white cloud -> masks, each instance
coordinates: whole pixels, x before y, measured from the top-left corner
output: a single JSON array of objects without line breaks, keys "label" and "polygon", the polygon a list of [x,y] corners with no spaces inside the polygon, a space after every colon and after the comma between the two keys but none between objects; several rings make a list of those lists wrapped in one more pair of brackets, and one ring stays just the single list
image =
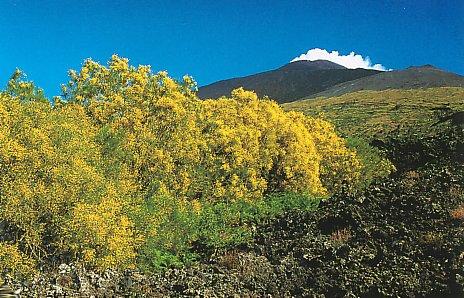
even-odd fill
[{"label": "white cloud", "polygon": [[294,58],[291,62],[302,60],[307,60],[311,61],[320,60],[327,60],[333,62],[351,69],[359,68],[370,69],[385,71],[387,70],[383,65],[379,64],[373,64],[368,56],[364,57],[360,55],[353,52],[347,55],[342,55],[337,51],[328,52],[326,49],[315,48],[310,50],[306,54],[302,54],[298,57]]}]

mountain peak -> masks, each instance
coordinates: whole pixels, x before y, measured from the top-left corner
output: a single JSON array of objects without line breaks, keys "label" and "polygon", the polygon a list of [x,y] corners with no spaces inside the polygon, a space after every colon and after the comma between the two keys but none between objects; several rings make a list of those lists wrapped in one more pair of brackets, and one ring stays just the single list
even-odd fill
[{"label": "mountain peak", "polygon": [[324,60],[317,60],[313,61],[305,60],[299,60],[297,61],[291,62],[279,68],[279,70],[300,70],[298,69],[307,70],[320,70],[341,69],[345,69],[347,68],[343,66],[330,61]]}]

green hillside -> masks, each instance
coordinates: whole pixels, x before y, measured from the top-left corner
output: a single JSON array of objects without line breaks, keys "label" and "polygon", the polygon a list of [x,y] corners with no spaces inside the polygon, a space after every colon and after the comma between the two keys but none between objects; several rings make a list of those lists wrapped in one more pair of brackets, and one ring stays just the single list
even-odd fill
[{"label": "green hillside", "polygon": [[299,111],[309,115],[316,115],[323,114],[324,118],[334,123],[341,134],[361,137],[365,139],[382,138],[388,135],[402,135],[408,133],[419,135],[433,135],[439,132],[442,125],[432,126],[441,117],[455,111],[464,111],[464,88],[458,87],[441,87],[435,88],[408,90],[362,91],[347,94],[337,97],[298,101],[282,105],[284,109]]}]

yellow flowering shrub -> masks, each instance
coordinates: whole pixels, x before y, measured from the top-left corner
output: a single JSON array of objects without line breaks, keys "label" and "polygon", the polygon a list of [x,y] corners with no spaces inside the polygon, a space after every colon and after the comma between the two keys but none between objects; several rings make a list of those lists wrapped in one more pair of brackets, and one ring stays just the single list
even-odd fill
[{"label": "yellow flowering shrub", "polygon": [[120,146],[127,153],[125,157],[143,190],[150,195],[157,193],[169,194],[175,197],[213,201],[225,199],[253,199],[261,197],[263,193],[279,190],[303,191],[316,195],[323,195],[335,189],[339,180],[349,183],[356,179],[356,173],[359,169],[354,151],[349,151],[327,122],[320,120],[316,121],[295,112],[285,113],[275,102],[260,99],[252,92],[239,89],[232,92],[231,98],[201,101],[195,98],[193,80],[187,76],[179,83],[168,77],[166,72],[152,74],[148,66],[129,67],[128,60],[114,55],[106,67],[87,59],[79,73],[73,70],[67,88],[66,99],[83,105],[94,122],[109,129],[112,133],[122,135]]},{"label": "yellow flowering shrub", "polygon": [[[214,212],[240,202],[261,204],[266,195],[275,192],[300,192],[311,196],[324,197],[340,189],[343,184],[355,185],[360,177],[360,164],[354,151],[349,150],[328,122],[295,112],[286,112],[274,101],[258,98],[255,93],[241,89],[234,90],[230,96],[214,100],[199,100],[195,94],[196,86],[192,78],[186,76],[180,81],[172,80],[165,71],[153,74],[149,66],[130,67],[128,60],[114,55],[106,66],[87,59],[79,71],[69,71],[70,81],[62,87],[63,95],[50,104],[33,84],[21,80],[21,72],[15,72],[5,91],[0,92],[0,221],[18,253],[27,258],[42,261],[53,255],[58,260],[71,257],[97,269],[116,268],[132,268],[144,262],[159,266],[178,262],[183,251],[204,232],[215,231],[220,234],[207,236],[219,243],[220,235],[242,220],[238,211],[222,212],[218,215]],[[9,254],[14,254],[13,246],[5,246]],[[169,260],[169,254],[176,256]]]},{"label": "yellow flowering shrub", "polygon": [[333,193],[339,190],[344,186],[352,189],[357,187],[360,182],[361,176],[362,164],[356,155],[356,151],[348,149],[345,140],[336,134],[334,126],[330,123],[319,118],[315,118],[308,116],[302,116],[302,114],[295,112],[290,112],[294,118],[299,119],[305,123],[305,127],[310,131],[311,137],[318,151],[321,155],[320,178],[323,184],[328,189],[329,193]]},{"label": "yellow flowering shrub", "polygon": [[180,85],[168,77],[166,71],[152,75],[149,66],[132,67],[128,65],[128,60],[113,56],[107,67],[98,64],[90,60],[86,60],[80,72],[71,71],[71,79],[66,88],[65,100],[81,104],[96,124],[105,129],[110,139],[120,135],[118,146],[125,154],[120,157],[136,177],[139,184],[149,196],[159,192],[182,196],[193,196],[201,187],[193,185],[192,181],[196,175],[196,168],[200,161],[201,142],[200,127],[196,126],[198,114],[194,112],[199,102],[192,91],[193,81],[187,76]]},{"label": "yellow flowering shrub", "polygon": [[8,274],[12,276],[24,278],[28,278],[32,276],[36,273],[35,268],[35,261],[29,257],[23,254],[19,249],[17,245],[12,245],[4,242],[0,242],[0,285],[4,282],[2,278],[3,274]]},{"label": "yellow flowering shrub", "polygon": [[287,190],[303,191],[316,195],[325,195],[325,190],[319,178],[320,155],[317,151],[307,129],[302,121],[295,121],[274,102],[267,100],[259,100],[255,93],[240,89],[232,91],[232,98],[223,98],[216,100],[209,100],[202,102],[204,114],[204,138],[207,143],[205,162],[210,185],[204,191],[210,191],[205,198],[219,200],[223,197],[237,199],[257,199],[267,192]]},{"label": "yellow flowering shrub", "polygon": [[[0,160],[0,220],[8,231],[8,239],[19,244],[23,253],[39,261],[50,255],[61,253],[65,254],[75,246],[76,242],[83,241],[80,237],[88,232],[87,227],[82,225],[77,227],[68,225],[69,219],[74,216],[73,210],[83,204],[94,204],[105,203],[104,198],[125,197],[128,211],[135,208],[135,200],[130,192],[134,190],[134,184],[130,183],[130,175],[124,176],[124,169],[119,169],[118,173],[111,174],[111,167],[103,162],[107,159],[101,155],[101,148],[95,140],[97,129],[88,118],[82,106],[73,104],[52,107],[49,102],[24,99],[21,94],[9,94],[4,92],[0,94]],[[103,242],[103,249],[114,249],[114,242]],[[115,228],[121,226],[119,222],[111,221]],[[126,251],[125,243],[121,243]]]},{"label": "yellow flowering shrub", "polygon": [[98,191],[97,183],[100,179],[90,164],[95,158],[95,153],[85,134],[85,123],[82,118],[84,114],[76,109],[64,117],[65,112],[56,113],[48,103],[35,101],[22,104],[21,99],[3,94],[0,98],[2,109],[8,111],[8,122],[1,122],[2,140],[0,144],[0,167],[1,171],[0,186],[0,217],[16,230],[15,238],[22,239],[27,251],[37,256],[48,253],[43,246],[43,239],[46,234],[57,236],[56,227],[60,226],[61,216],[56,216],[79,199],[83,192],[89,195]]},{"label": "yellow flowering shrub", "polygon": [[76,238],[70,241],[72,250],[76,255],[81,257],[88,264],[90,264],[100,269],[113,268],[119,268],[123,269],[135,267],[136,253],[137,249],[144,239],[138,236],[132,221],[125,213],[125,202],[111,197],[101,200],[98,204],[86,203],[78,203],[73,210],[67,227],[69,231],[76,231],[69,236]]}]

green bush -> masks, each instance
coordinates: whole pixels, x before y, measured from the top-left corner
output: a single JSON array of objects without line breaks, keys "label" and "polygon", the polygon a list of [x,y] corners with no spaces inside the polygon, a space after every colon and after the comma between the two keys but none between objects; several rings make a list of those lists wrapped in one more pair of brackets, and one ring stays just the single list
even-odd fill
[{"label": "green bush", "polygon": [[[156,225],[157,233],[148,238],[141,252],[139,259],[139,266],[147,271],[160,270],[173,266],[177,266],[194,261],[198,258],[197,252],[191,249],[193,244],[198,244],[212,250],[232,247],[249,242],[253,239],[253,227],[263,221],[280,215],[287,211],[295,209],[309,211],[315,211],[321,199],[309,195],[288,192],[274,193],[255,201],[238,200],[230,203],[207,203],[199,208],[196,202],[186,203],[182,206],[175,204],[175,200],[166,196],[154,199],[148,209],[149,217],[141,221],[150,222],[150,217],[158,220],[152,220],[152,225]],[[146,225],[147,230],[153,230],[153,226]]]},{"label": "green bush", "polygon": [[286,192],[281,193],[274,193],[252,202],[242,200],[229,204],[221,203],[205,207],[200,216],[200,222],[198,226],[200,232],[199,236],[207,241],[206,243],[215,247],[224,247],[237,245],[251,240],[253,235],[251,227],[254,225],[259,224],[262,220],[272,218],[282,214],[287,211],[296,209],[301,210],[312,211],[316,209],[321,199],[309,195]]},{"label": "green bush", "polygon": [[378,179],[386,177],[395,170],[395,166],[387,159],[382,151],[372,146],[367,142],[361,138],[351,137],[347,137],[347,145],[350,149],[354,149],[356,151],[358,159],[361,161],[362,166],[361,171],[361,175],[362,179],[359,181],[359,185],[357,186],[357,190],[361,190],[367,187],[373,182]]}]

